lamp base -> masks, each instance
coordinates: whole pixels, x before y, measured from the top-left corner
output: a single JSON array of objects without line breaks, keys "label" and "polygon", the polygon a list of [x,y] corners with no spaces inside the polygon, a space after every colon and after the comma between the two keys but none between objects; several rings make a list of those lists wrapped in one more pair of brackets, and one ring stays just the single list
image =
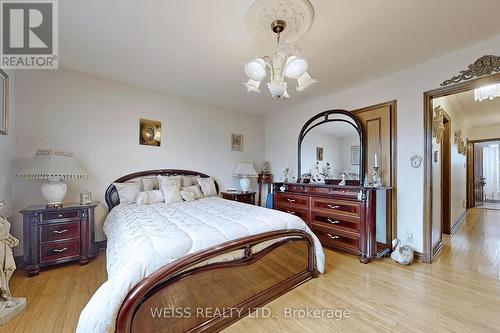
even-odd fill
[{"label": "lamp base", "polygon": [[242,194],[243,193],[247,193],[249,189],[250,181],[251,180],[247,177],[244,177],[240,179],[240,185]]},{"label": "lamp base", "polygon": [[58,208],[62,207],[62,202],[66,196],[67,190],[67,185],[63,182],[59,180],[55,181],[49,181],[42,184],[41,189],[41,193],[46,202],[47,202],[46,207],[49,208]]}]

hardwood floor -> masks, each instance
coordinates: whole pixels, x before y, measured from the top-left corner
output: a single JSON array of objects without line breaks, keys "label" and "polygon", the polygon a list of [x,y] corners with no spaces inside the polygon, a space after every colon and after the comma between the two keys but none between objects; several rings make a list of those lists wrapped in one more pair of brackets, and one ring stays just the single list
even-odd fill
[{"label": "hardwood floor", "polygon": [[[474,332],[500,332],[500,282],[498,274],[500,231],[500,211],[474,209],[469,213],[463,226],[446,246],[440,258],[432,265],[415,263],[410,266],[400,266],[387,259],[363,265],[353,256],[326,250],[326,273],[289,292],[266,306],[270,310],[271,318],[262,318],[263,311],[260,318],[245,318],[226,329],[225,333],[242,332]],[[12,282],[13,295],[28,297],[28,308],[24,313],[0,329],[1,332],[74,332],[80,312],[97,287],[106,279],[105,256],[101,253],[98,258],[86,266],[70,265],[42,272],[39,276],[29,279],[21,272],[16,272]],[[287,309],[349,310],[350,316],[340,320],[333,318],[286,318]]]}]

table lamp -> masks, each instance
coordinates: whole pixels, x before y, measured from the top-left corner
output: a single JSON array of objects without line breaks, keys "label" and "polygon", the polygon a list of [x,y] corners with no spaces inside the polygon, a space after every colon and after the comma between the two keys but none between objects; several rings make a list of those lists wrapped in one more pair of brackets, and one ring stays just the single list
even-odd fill
[{"label": "table lamp", "polygon": [[241,191],[244,193],[248,192],[250,183],[250,179],[248,178],[257,178],[258,176],[251,161],[244,161],[240,163],[239,164],[233,174],[236,177],[240,177],[240,183]]}]

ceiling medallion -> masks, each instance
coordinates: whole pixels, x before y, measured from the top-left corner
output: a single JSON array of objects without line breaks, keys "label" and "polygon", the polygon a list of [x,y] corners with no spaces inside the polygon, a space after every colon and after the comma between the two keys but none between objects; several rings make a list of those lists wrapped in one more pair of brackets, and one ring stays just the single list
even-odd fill
[{"label": "ceiling medallion", "polygon": [[475,61],[473,64],[469,65],[467,70],[462,70],[459,75],[452,78],[443,82],[440,86],[446,86],[452,84],[458,83],[462,81],[469,80],[476,77],[476,78],[494,73],[495,72],[500,72],[500,57],[493,55],[485,55]]},{"label": "ceiling medallion", "polygon": [[282,32],[281,38],[289,42],[295,42],[305,35],[311,27],[314,17],[314,11],[311,3],[307,0],[256,0],[249,8],[246,15],[246,23],[248,31],[252,34],[253,38],[259,41],[265,42],[274,39],[273,31],[268,28],[275,20],[282,20],[286,22],[286,31]]},{"label": "ceiling medallion", "polygon": [[[288,84],[285,79],[297,79],[297,91],[302,91],[319,81],[311,78],[307,71],[308,63],[306,59],[300,56],[300,48],[290,43],[306,33],[312,22],[313,13],[312,8],[307,0],[291,0],[287,1],[267,0],[258,0],[252,6],[247,14],[247,24],[254,27],[252,31],[257,32],[257,36],[265,38],[269,36],[276,39],[277,45],[273,55],[254,58],[246,63],[244,68],[249,80],[244,84],[249,92],[255,92],[260,93],[259,87],[262,80],[269,74],[270,80],[267,86],[274,99],[287,98],[291,96],[287,93]],[[268,33],[261,33],[263,26]],[[262,7],[268,4],[272,7]]]}]

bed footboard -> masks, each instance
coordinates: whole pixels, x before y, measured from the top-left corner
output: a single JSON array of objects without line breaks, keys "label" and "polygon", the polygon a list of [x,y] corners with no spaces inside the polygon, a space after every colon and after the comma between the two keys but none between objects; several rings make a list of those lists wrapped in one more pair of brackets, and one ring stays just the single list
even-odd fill
[{"label": "bed footboard", "polygon": [[[318,275],[316,268],[314,245],[311,236],[300,230],[282,230],[243,238],[222,244],[211,249],[184,257],[160,269],[142,281],[128,294],[119,311],[116,324],[116,333],[135,332],[217,332],[300,284]],[[228,254],[237,254],[235,259],[227,259]],[[221,256],[226,257],[221,262]]]}]

